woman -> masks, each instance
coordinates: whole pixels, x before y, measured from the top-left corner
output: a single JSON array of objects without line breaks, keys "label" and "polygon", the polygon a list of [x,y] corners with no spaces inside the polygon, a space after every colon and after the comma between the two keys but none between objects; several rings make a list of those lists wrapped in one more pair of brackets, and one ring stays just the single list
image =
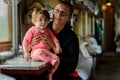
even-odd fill
[{"label": "woman", "polygon": [[[60,59],[60,64],[57,70],[54,74],[53,76],[53,80],[80,80],[82,79],[78,76],[76,76],[72,73],[74,73],[78,62],[79,48],[79,44],[78,39],[76,35],[71,29],[70,23],[69,25],[68,23],[71,19],[73,11],[73,7],[70,3],[63,1],[59,3],[54,7],[53,12],[53,21],[48,24],[48,28],[50,28],[56,36],[58,39],[60,43],[62,49],[62,53],[58,55]],[[44,35],[44,41],[52,47],[50,48],[54,48],[54,45],[50,39],[48,35]],[[39,37],[39,35],[35,35],[36,37],[33,38],[33,43],[36,44],[37,42],[37,36]]]}]

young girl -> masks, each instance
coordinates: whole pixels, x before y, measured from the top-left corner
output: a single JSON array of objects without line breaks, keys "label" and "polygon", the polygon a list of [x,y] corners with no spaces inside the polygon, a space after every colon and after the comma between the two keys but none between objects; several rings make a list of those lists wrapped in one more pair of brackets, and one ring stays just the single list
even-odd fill
[{"label": "young girl", "polygon": [[[24,57],[26,60],[30,59],[31,56],[32,60],[37,61],[42,61],[46,63],[50,63],[52,65],[52,69],[50,70],[49,71],[48,80],[52,80],[52,76],[53,74],[56,70],[57,69],[60,62],[59,57],[56,55],[54,54],[58,54],[62,52],[61,48],[60,47],[59,41],[57,39],[53,34],[51,30],[50,32],[50,29],[47,28],[47,24],[48,24],[50,18],[49,13],[45,10],[43,10],[36,8],[33,10],[32,17],[32,23],[36,26],[32,26],[26,33],[23,40],[23,45]],[[44,38],[46,34],[51,37],[56,47],[57,48],[53,49],[53,53],[54,52],[53,54],[50,50],[52,48],[48,45],[44,39]],[[38,36],[39,42],[38,44],[31,44],[32,42],[31,43],[32,38],[36,35],[40,35]],[[32,50],[31,53],[30,55],[30,51],[28,50]]]}]

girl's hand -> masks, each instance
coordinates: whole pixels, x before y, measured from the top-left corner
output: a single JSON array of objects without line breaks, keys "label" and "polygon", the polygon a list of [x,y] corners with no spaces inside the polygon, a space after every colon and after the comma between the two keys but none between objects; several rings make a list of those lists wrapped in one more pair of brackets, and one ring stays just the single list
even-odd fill
[{"label": "girl's hand", "polygon": [[24,58],[27,62],[30,58],[30,53],[24,53]]}]

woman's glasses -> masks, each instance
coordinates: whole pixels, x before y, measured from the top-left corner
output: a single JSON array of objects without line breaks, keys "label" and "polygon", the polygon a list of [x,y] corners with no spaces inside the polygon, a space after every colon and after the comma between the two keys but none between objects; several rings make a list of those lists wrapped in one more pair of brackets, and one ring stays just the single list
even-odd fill
[{"label": "woman's glasses", "polygon": [[61,16],[68,16],[70,14],[68,14],[64,11],[60,11],[59,9],[55,9],[54,8],[53,13],[56,14],[60,13]]}]

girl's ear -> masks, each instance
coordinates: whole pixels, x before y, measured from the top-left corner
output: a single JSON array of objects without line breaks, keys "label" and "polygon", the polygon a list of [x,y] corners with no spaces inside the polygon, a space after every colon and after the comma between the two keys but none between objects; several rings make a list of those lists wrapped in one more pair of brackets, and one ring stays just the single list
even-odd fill
[{"label": "girl's ear", "polygon": [[37,21],[35,19],[31,19],[33,24]]}]

